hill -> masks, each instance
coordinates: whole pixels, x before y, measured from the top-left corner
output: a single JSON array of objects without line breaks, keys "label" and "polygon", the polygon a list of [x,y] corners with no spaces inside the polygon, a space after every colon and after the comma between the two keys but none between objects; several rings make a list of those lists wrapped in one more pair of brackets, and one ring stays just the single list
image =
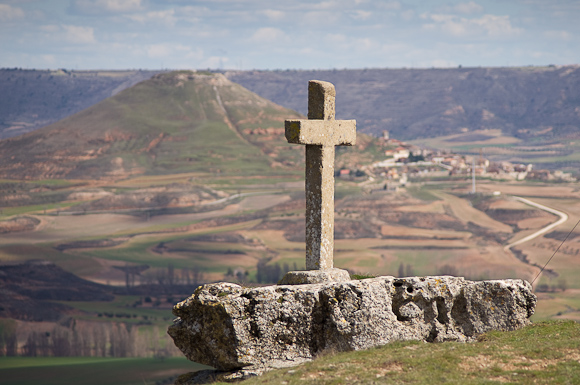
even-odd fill
[{"label": "hill", "polygon": [[[248,385],[271,383],[290,384],[375,384],[379,383],[410,384],[440,383],[451,384],[482,384],[493,383],[528,384],[574,384],[580,382],[580,353],[577,342],[580,337],[580,326],[572,321],[535,324],[514,332],[492,332],[482,335],[478,342],[469,344],[450,342],[432,344],[413,341],[393,343],[378,348],[361,351],[325,355],[313,361],[290,369],[279,369],[243,382]],[[181,385],[189,384],[190,375],[183,375],[175,383]]]},{"label": "hill", "polygon": [[113,297],[105,286],[84,280],[71,273],[65,271],[53,263],[42,261],[29,261],[24,263],[9,265],[0,265],[0,318],[10,318],[28,321],[57,321],[65,314],[70,313],[74,310],[69,306],[54,301],[111,301]]},{"label": "hill", "polygon": [[[302,113],[306,112],[306,82],[312,78],[333,82],[337,89],[337,118],[357,119],[359,131],[381,137],[383,130],[389,130],[393,137],[405,140],[443,136],[487,129],[501,129],[502,133],[524,140],[536,140],[571,139],[580,137],[580,66],[566,66],[497,68],[408,69],[319,70],[315,71],[235,71],[226,73],[227,77],[254,92],[274,102]],[[483,139],[473,137],[471,141]]]},{"label": "hill", "polygon": [[1,68],[0,73],[0,134],[0,139],[20,135],[50,124],[78,112],[139,82],[148,79],[161,71],[128,70],[124,71],[78,71],[56,70],[30,70]]},{"label": "hill", "polygon": [[274,168],[289,169],[299,161],[302,153],[298,147],[287,145],[283,133],[283,119],[299,117],[297,113],[274,104],[250,92],[219,74],[181,71],[157,75],[93,106],[54,124],[21,136],[0,141],[0,151],[3,161],[0,167],[0,176],[11,179],[39,179],[62,178],[91,179],[118,179],[137,174],[158,174],[202,171],[228,175],[237,175],[249,172],[255,175],[267,175]]}]

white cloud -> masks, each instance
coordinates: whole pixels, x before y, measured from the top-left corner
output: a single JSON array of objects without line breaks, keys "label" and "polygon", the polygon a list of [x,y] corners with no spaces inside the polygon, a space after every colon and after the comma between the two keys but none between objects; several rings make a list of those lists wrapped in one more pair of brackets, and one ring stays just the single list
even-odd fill
[{"label": "white cloud", "polygon": [[167,45],[163,44],[157,44],[153,45],[149,45],[147,48],[147,53],[148,57],[153,58],[160,58],[165,57],[172,53],[172,49]]},{"label": "white cloud", "polygon": [[400,13],[401,18],[406,21],[409,21],[415,17],[415,11],[410,9],[408,10],[406,10]]},{"label": "white cloud", "polygon": [[379,3],[379,7],[384,9],[393,10],[397,10],[401,9],[402,6],[401,5],[398,1],[391,1],[389,2],[383,3]]},{"label": "white cloud", "polygon": [[304,26],[315,29],[322,26],[335,26],[339,22],[339,18],[340,14],[334,11],[311,11],[303,14],[301,18],[301,25]]},{"label": "white cloud", "polygon": [[479,13],[483,12],[483,7],[473,1],[471,1],[467,3],[461,3],[457,4],[452,8],[457,12],[463,14],[470,14]]},{"label": "white cloud", "polygon": [[435,68],[446,68],[457,67],[457,64],[451,61],[446,60],[442,59],[435,59],[430,62],[431,66]]},{"label": "white cloud", "polygon": [[472,22],[476,25],[480,26],[487,31],[488,35],[494,37],[503,37],[519,35],[523,30],[519,28],[512,26],[510,21],[509,16],[505,15],[500,16],[487,14],[488,15],[484,15],[479,19],[473,19]]},{"label": "white cloud", "polygon": [[266,43],[279,42],[285,40],[286,36],[284,32],[277,28],[268,27],[264,27],[258,29],[251,37],[252,41],[259,43]]},{"label": "white cloud", "polygon": [[545,31],[544,34],[547,37],[553,39],[566,40],[570,39],[570,33],[566,31],[562,30],[552,30],[548,31]]},{"label": "white cloud", "polygon": [[324,1],[319,3],[311,4],[312,8],[317,9],[323,9],[327,10],[332,9],[336,9],[340,4],[336,1],[331,1],[333,0],[329,1]]},{"label": "white cloud", "polygon": [[53,66],[57,61],[56,56],[51,54],[47,54],[45,55],[41,55],[40,57],[41,61],[48,64],[49,65]]},{"label": "white cloud", "polygon": [[25,15],[24,11],[20,8],[16,7],[12,7],[11,5],[5,4],[0,4],[0,21],[6,22],[23,18]]},{"label": "white cloud", "polygon": [[176,21],[175,13],[174,9],[169,9],[167,10],[159,11],[155,11],[143,13],[135,14],[127,16],[130,19],[142,23],[158,23],[167,25],[171,26],[175,25]]},{"label": "white cloud", "polygon": [[229,59],[228,57],[216,56],[212,56],[203,60],[202,60],[198,66],[198,68],[223,68],[228,62],[229,64]]},{"label": "white cloud", "polygon": [[73,12],[87,15],[118,14],[130,13],[140,11],[143,9],[142,0],[73,0],[71,4],[71,9]]},{"label": "white cloud", "polygon": [[381,48],[373,39],[366,37],[353,37],[338,33],[330,33],[325,36],[325,45],[331,47],[336,52],[341,52],[341,54],[347,52],[354,52],[359,53],[361,52],[374,53]]},{"label": "white cloud", "polygon": [[357,10],[356,10],[352,16],[354,19],[359,20],[365,20],[369,18],[372,14],[373,13],[369,11]]},{"label": "white cloud", "polygon": [[270,20],[276,21],[284,19],[285,15],[285,13],[279,10],[268,9],[261,12]]},{"label": "white cloud", "polygon": [[198,64],[203,58],[203,51],[199,49],[194,50],[192,47],[182,44],[151,44],[146,47],[146,56],[153,59],[162,59],[165,61],[182,61],[184,60],[191,61],[189,65],[180,65],[180,68],[188,67],[189,68],[193,68],[195,64]]},{"label": "white cloud", "polygon": [[52,42],[56,41],[77,44],[90,44],[97,43],[94,34],[94,28],[90,27],[71,25],[59,25],[51,24],[49,25],[45,25],[39,26],[39,30],[43,32],[47,42]]},{"label": "white cloud", "polygon": [[43,25],[39,27],[40,30],[44,32],[53,33],[57,32],[61,30],[61,27],[57,25]]},{"label": "white cloud", "polygon": [[421,17],[425,19],[430,19],[433,23],[423,25],[423,28],[429,30],[440,30],[456,37],[485,36],[497,38],[504,37],[510,37],[519,35],[523,30],[512,25],[508,15],[496,15],[486,14],[479,18],[470,19],[447,14],[422,14]]},{"label": "white cloud", "polygon": [[79,44],[90,44],[96,42],[94,35],[94,29],[91,27],[78,26],[70,25],[63,25],[62,27],[64,34],[64,39],[70,43]]}]

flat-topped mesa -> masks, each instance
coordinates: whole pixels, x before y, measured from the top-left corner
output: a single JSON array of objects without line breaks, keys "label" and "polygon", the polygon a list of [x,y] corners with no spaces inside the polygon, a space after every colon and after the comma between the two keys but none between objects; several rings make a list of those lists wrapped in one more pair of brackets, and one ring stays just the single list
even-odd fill
[{"label": "flat-topped mesa", "polygon": [[309,82],[308,96],[308,120],[285,120],[285,136],[289,143],[306,145],[305,189],[306,193],[306,271],[290,272],[286,274],[280,284],[300,284],[347,280],[350,278],[347,271],[333,268],[334,231],[334,169],[335,145],[354,145],[356,141],[356,120],[335,120],[335,88],[331,83],[313,80]]}]

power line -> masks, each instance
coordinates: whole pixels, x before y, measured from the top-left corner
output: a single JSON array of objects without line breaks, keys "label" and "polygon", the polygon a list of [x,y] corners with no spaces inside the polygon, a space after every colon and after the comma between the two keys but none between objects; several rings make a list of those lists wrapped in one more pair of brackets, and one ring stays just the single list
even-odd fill
[{"label": "power line", "polygon": [[541,274],[549,263],[553,258],[560,248],[568,238],[570,235],[580,223],[580,219],[569,233],[568,233],[564,239],[558,247],[554,252],[550,258],[542,268],[540,271],[531,283],[533,286],[533,284]]}]

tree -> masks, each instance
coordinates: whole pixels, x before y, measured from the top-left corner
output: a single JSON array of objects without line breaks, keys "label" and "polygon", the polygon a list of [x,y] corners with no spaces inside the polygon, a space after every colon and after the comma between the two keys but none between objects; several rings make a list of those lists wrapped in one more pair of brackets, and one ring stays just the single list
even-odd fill
[{"label": "tree", "polygon": [[17,356],[17,350],[18,350],[16,334],[14,333],[5,333],[4,335],[5,347],[5,355],[10,357],[11,356]]},{"label": "tree", "polygon": [[170,288],[171,288],[174,286],[176,277],[175,274],[175,269],[173,264],[171,263],[169,263],[167,267],[167,281]]},{"label": "tree", "polygon": [[404,267],[403,263],[400,263],[398,270],[398,277],[400,278],[404,277],[405,273],[404,272]]},{"label": "tree", "polygon": [[35,357],[38,355],[37,344],[37,332],[31,332],[28,336],[27,341],[23,348],[22,354],[25,356],[31,357]]},{"label": "tree", "polygon": [[566,291],[568,287],[567,282],[564,278],[563,278],[558,281],[558,288],[563,291]]},{"label": "tree", "polygon": [[256,275],[258,283],[274,283],[278,282],[281,277],[281,272],[282,270],[278,262],[277,264],[271,265],[268,264],[270,258],[265,258],[258,261],[257,266],[257,275]]},{"label": "tree", "polygon": [[459,275],[457,268],[456,268],[453,266],[446,264],[445,264],[438,269],[438,275],[442,275],[457,276]]},{"label": "tree", "polygon": [[56,357],[64,357],[71,356],[71,346],[70,335],[69,330],[58,326],[52,331],[52,355]]}]

